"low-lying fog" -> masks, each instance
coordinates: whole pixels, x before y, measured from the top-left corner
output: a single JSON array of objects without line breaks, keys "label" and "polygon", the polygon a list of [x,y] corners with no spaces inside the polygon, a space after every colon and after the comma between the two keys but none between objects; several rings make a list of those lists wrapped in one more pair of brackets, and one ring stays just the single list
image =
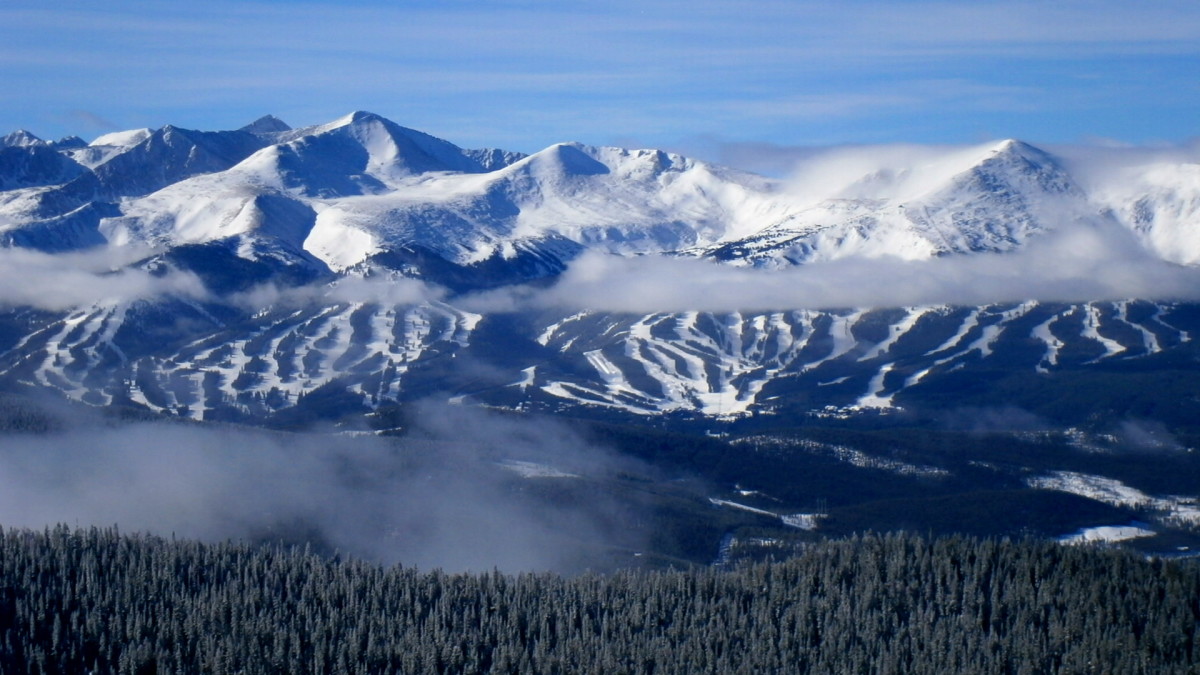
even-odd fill
[{"label": "low-lying fog", "polygon": [[[349,556],[428,569],[576,571],[595,566],[597,554],[617,540],[628,546],[629,534],[621,530],[622,510],[601,496],[582,503],[557,500],[553,507],[530,491],[535,481],[574,481],[603,478],[626,463],[555,423],[508,418],[469,408],[424,403],[413,418],[421,421],[406,442],[368,434],[276,433],[227,426],[160,423],[113,424],[75,417],[48,434],[0,434],[0,525],[39,528],[53,524],[117,526],[124,530],[209,540],[306,540]],[[539,469],[549,477],[526,477],[512,468]]]}]

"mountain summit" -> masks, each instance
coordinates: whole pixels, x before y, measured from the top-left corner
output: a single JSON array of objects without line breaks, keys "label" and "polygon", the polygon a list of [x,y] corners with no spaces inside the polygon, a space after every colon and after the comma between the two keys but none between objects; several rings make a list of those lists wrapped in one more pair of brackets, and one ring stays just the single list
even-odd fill
[{"label": "mountain summit", "polygon": [[621,254],[666,254],[702,257],[744,266],[781,267],[854,256],[924,259],[951,254],[1016,250],[1037,235],[1077,223],[1117,222],[1160,256],[1181,262],[1200,260],[1200,241],[1188,225],[1196,189],[1177,177],[1155,185],[1156,173],[1142,174],[1137,194],[1128,188],[1085,192],[1053,154],[1013,139],[901,162],[818,163],[793,182],[773,180],[664,152],[561,143],[529,156],[493,149],[469,150],[362,110],[325,124],[295,130],[269,114],[236,131],[195,131],[175,127],[110,134],[86,147],[57,148],[61,160],[50,161],[49,146],[25,131],[4,137],[7,161],[0,165],[0,226],[5,242],[49,250],[140,243],[158,247],[224,241],[249,258],[290,250],[289,259],[340,272],[383,254],[417,251],[459,268],[529,254],[556,269],[585,249]]},{"label": "mountain summit", "polygon": [[281,120],[273,115],[268,114],[257,119],[253,122],[239,129],[258,135],[268,136],[292,130],[291,127]]},{"label": "mountain summit", "polygon": [[28,131],[22,129],[10,133],[0,138],[0,148],[17,147],[28,147],[46,145],[46,142]]},{"label": "mountain summit", "polygon": [[[92,404],[122,403],[198,419],[246,419],[323,405],[338,411],[369,409],[438,392],[501,407],[714,418],[894,409],[931,404],[1009,371],[1033,378],[1126,364],[1186,362],[1198,324],[1195,305],[1163,301],[1163,295],[1194,296],[1177,264],[1200,263],[1200,182],[1195,163],[1137,158],[1095,168],[1013,139],[960,148],[841,148],[809,159],[787,179],[771,179],[663,151],[559,143],[529,155],[497,149],[467,149],[368,112],[355,112],[328,123],[294,129],[270,115],[232,132],[167,127],[109,133],[90,143],[44,143],[27,133],[10,134],[0,149],[0,249],[15,270],[0,299],[0,382],[51,389]],[[1098,277],[1139,281],[1097,298],[1086,294]],[[1097,241],[1120,250],[1093,261]],[[982,278],[998,298],[973,289]],[[1131,267],[1152,265],[1143,279]]]}]

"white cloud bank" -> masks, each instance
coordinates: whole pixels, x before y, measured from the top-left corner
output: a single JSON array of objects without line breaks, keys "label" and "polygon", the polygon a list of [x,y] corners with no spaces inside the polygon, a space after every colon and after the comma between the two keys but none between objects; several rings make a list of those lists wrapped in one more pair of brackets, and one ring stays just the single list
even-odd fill
[{"label": "white cloud bank", "polygon": [[86,252],[53,255],[20,248],[0,248],[0,306],[27,306],[50,310],[62,310],[103,301],[127,301],[167,294],[203,299],[208,293],[200,279],[190,273],[171,271],[159,277],[145,270],[126,265],[147,254],[145,250],[106,248]]},{"label": "white cloud bank", "polygon": [[443,300],[448,295],[444,288],[415,279],[399,278],[394,279],[346,277],[332,283],[285,288],[269,282],[227,297],[215,297],[194,273],[171,268],[155,274],[135,264],[147,258],[154,252],[138,247],[101,247],[81,252],[53,254],[15,247],[0,249],[0,308],[29,307],[45,310],[58,311],[105,302],[128,302],[165,296],[173,296],[196,300],[229,303],[250,311],[267,307],[301,307],[315,303],[369,303],[387,305],[410,305]]},{"label": "white cloud bank", "polygon": [[268,284],[228,298],[213,298],[194,274],[173,271],[159,277],[136,267],[122,267],[112,251],[54,256],[20,249],[0,249],[0,306],[64,310],[97,302],[128,301],[165,295],[231,302],[248,310],[266,307],[298,307],[314,303],[358,302],[391,305],[444,301],[464,310],[483,313],[534,310],[583,310],[644,313],[688,311],[746,311],[930,305],[978,305],[1032,300],[1078,302],[1135,298],[1168,301],[1200,301],[1200,268],[1169,263],[1148,252],[1127,229],[1102,223],[1074,227],[1036,237],[1016,252],[955,255],[916,261],[890,257],[854,257],[771,270],[734,267],[700,259],[653,256],[626,258],[591,252],[580,257],[550,286],[517,286],[451,298],[444,288],[414,279],[342,279],[334,283],[284,289]]},{"label": "white cloud bank", "polygon": [[315,303],[364,303],[384,305],[411,305],[444,300],[448,292],[440,286],[409,278],[376,278],[344,277],[335,282],[297,287],[281,287],[273,283],[261,284],[224,300],[240,307],[251,310],[269,306],[291,308],[299,308]]},{"label": "white cloud bank", "polygon": [[736,268],[701,260],[657,257],[623,258],[589,253],[575,261],[557,283],[546,289],[503,289],[462,299],[453,303],[471,311],[517,311],[530,308],[648,313],[688,311],[742,311],[931,305],[979,305],[1030,300],[1076,302],[1135,298],[1166,301],[1200,300],[1200,269],[1165,262],[1145,251],[1129,233],[1118,228],[1080,227],[1041,236],[1016,253],[957,255],[912,262],[896,258],[849,258],[778,270]]}]

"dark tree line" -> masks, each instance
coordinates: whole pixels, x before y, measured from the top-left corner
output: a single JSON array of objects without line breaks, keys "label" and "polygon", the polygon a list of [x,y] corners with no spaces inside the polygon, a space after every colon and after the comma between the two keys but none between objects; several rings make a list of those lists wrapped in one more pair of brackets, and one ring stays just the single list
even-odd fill
[{"label": "dark tree line", "polygon": [[1200,566],[1143,559],[1126,552],[1067,547],[1045,542],[902,535],[866,536],[817,544],[793,559],[723,571],[709,568],[672,572],[633,571],[568,578],[547,574],[449,574],[323,558],[293,549],[173,541],[106,530],[57,528],[40,532],[10,530],[0,534],[0,673],[422,673],[426,672],[603,673],[1177,673],[1200,672]]}]

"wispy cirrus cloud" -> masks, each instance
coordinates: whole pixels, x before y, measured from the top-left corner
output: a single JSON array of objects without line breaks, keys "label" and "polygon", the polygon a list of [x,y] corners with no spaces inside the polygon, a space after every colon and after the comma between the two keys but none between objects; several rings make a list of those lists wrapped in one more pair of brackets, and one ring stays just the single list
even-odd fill
[{"label": "wispy cirrus cloud", "polygon": [[83,110],[70,110],[67,116],[72,120],[82,124],[90,130],[100,131],[103,132],[120,130],[119,126],[99,115],[89,111]]},{"label": "wispy cirrus cloud", "polygon": [[[14,0],[0,11],[0,74],[17,98],[0,117],[0,127],[35,127],[40,120],[63,128],[62,110],[85,109],[133,127],[168,123],[203,128],[236,127],[269,110],[299,125],[322,122],[356,108],[368,108],[466,145],[504,145],[529,152],[564,139],[602,143],[613,137],[640,137],[652,146],[700,134],[782,143],[907,140],[915,142],[972,140],[981,128],[1037,140],[1064,140],[1088,133],[1137,140],[1181,135],[1180,107],[1194,111],[1200,95],[1192,77],[1200,51],[1200,9],[1194,3],[1038,2],[763,2],[751,8],[728,0],[634,2],[625,0],[598,5],[540,2],[289,3],[217,1],[203,5],[168,5],[140,0],[55,5]],[[1127,112],[1135,103],[1141,112],[1134,126]],[[74,129],[40,129],[48,138]]]}]

